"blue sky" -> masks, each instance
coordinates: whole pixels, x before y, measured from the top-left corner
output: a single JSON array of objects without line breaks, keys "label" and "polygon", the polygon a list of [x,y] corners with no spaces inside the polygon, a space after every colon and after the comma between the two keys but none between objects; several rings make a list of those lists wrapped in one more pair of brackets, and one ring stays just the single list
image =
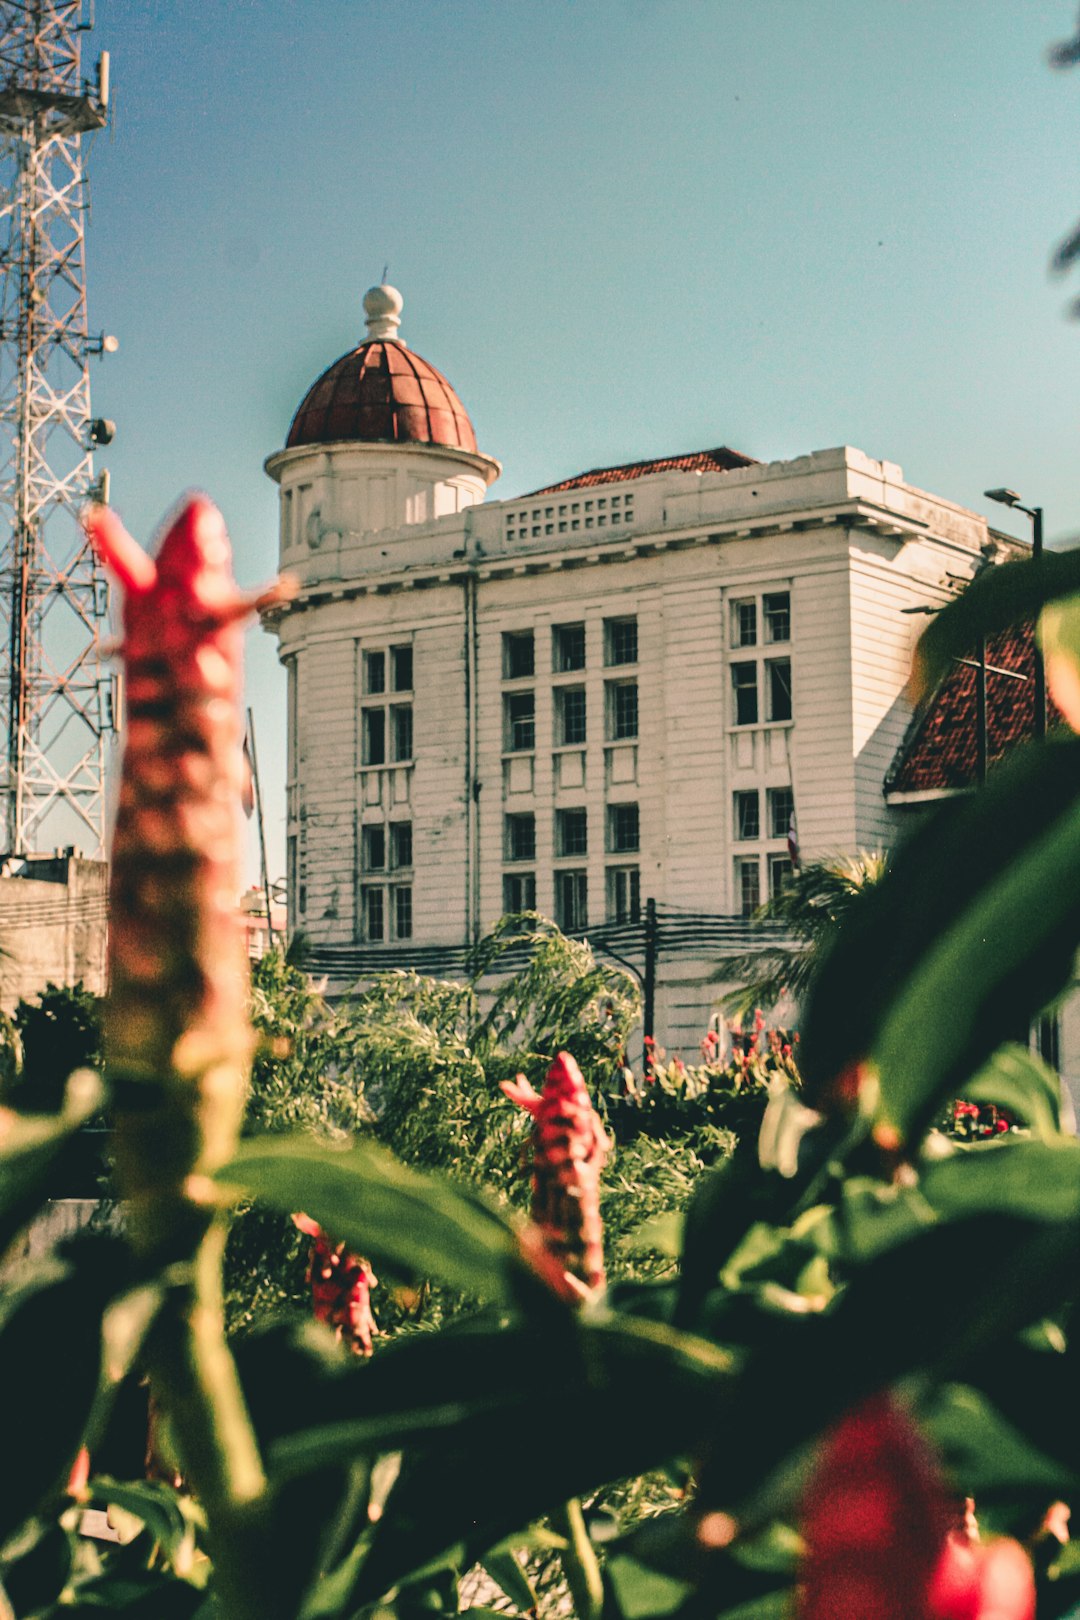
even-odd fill
[{"label": "blue sky", "polygon": [[[226,512],[244,584],[271,576],[276,560],[276,492],[262,470],[310,381],[362,335],[361,296],[385,265],[406,299],[401,335],[453,381],[474,420],[481,448],[505,465],[492,495],[506,497],[594,465],[725,444],[769,460],[845,443],[901,464],[910,481],[988,513],[980,491],[1003,482],[1045,506],[1050,540],[1080,534],[1080,324],[1065,317],[1080,280],[1049,277],[1050,252],[1080,214],[1080,70],[1053,72],[1045,53],[1073,30],[1076,0],[753,0],[99,0],[85,51],[112,53],[114,123],[88,147],[93,213],[87,236],[91,328],[117,333],[122,348],[93,367],[94,412],[117,420],[117,439],[101,457],[126,524],[145,540],[184,488],[204,487]],[[270,637],[249,639],[249,699],[255,709],[273,875],[283,871],[284,686]]]}]

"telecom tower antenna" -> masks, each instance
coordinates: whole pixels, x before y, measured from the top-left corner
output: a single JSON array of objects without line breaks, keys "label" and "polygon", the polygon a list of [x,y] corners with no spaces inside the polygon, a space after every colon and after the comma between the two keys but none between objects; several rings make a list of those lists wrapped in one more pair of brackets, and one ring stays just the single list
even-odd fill
[{"label": "telecom tower antenna", "polygon": [[81,136],[105,126],[108,114],[108,56],[102,55],[92,84],[81,75],[81,37],[92,26],[81,0],[0,0],[0,660],[8,652],[7,668],[0,662],[0,794],[4,812],[3,850],[20,855],[68,843],[100,856],[103,847],[105,740],[114,723],[111,684],[101,674],[100,637],[108,609],[107,586],[77,522],[79,508],[105,482],[94,483],[92,447],[112,439],[113,424],[91,418],[89,355],[115,350],[116,339],[87,332],[84,236],[88,199]]}]

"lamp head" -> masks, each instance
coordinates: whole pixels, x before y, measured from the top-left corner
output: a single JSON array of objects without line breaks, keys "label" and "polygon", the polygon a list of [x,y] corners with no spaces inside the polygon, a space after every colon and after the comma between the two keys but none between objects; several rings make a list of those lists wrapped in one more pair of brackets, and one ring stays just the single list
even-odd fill
[{"label": "lamp head", "polygon": [[1019,507],[1021,498],[1016,491],[1003,487],[985,490],[984,493],[985,497],[990,500],[1009,507]]}]

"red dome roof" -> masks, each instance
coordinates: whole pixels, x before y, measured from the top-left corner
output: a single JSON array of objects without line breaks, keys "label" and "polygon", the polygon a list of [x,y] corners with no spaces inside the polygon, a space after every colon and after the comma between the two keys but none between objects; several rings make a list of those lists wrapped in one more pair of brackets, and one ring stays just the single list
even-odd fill
[{"label": "red dome roof", "polygon": [[447,379],[398,339],[376,337],[365,341],[331,365],[310,388],[294,416],[286,441],[286,448],[346,441],[433,444],[478,453],[475,433],[465,409]]}]

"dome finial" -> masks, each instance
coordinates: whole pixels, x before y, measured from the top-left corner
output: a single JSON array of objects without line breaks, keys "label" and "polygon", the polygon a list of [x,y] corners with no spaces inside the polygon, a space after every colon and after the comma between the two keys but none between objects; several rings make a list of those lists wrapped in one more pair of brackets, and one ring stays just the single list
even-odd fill
[{"label": "dome finial", "polygon": [[391,339],[402,342],[398,335],[403,300],[399,290],[384,282],[366,291],[363,300],[367,330],[367,339]]}]

